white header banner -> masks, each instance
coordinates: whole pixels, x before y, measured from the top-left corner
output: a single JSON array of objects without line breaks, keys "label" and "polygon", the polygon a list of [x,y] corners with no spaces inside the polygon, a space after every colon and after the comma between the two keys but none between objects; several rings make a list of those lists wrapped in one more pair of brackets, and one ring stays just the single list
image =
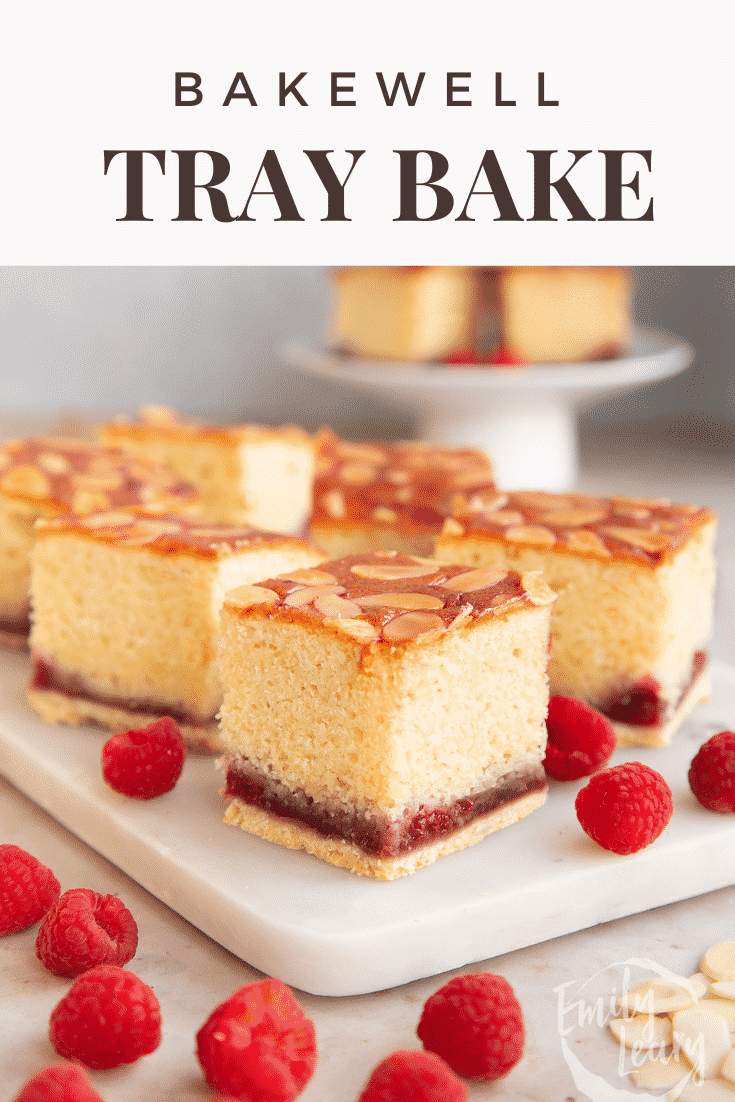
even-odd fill
[{"label": "white header banner", "polygon": [[269,264],[724,264],[733,263],[735,155],[732,76],[735,6],[728,0],[691,3],[618,0],[614,5],[578,0],[509,3],[421,0],[234,2],[51,2],[8,7],[4,18],[2,262],[8,264],[254,265]]}]

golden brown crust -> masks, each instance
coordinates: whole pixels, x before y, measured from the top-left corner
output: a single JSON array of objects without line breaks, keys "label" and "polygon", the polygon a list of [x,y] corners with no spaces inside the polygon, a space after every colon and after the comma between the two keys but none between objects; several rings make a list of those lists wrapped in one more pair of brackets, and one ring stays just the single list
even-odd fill
[{"label": "golden brown crust", "polygon": [[0,447],[0,494],[12,500],[33,504],[47,516],[70,511],[81,516],[94,512],[134,506],[147,512],[192,510],[197,507],[200,495],[195,488],[166,467],[132,458],[122,450],[100,447],[83,440],[59,437],[38,437],[30,439],[9,441]]},{"label": "golden brown crust", "polygon": [[128,440],[145,441],[165,439],[179,441],[209,440],[228,443],[238,447],[245,442],[260,440],[285,440],[300,443],[311,442],[311,436],[294,424],[275,427],[253,424],[225,425],[180,417],[176,411],[168,407],[158,406],[145,406],[139,412],[139,420],[135,421],[122,417],[100,426],[98,430],[107,443],[118,442],[122,445]]},{"label": "golden brown crust", "polygon": [[545,802],[546,791],[533,793],[505,806],[474,822],[447,838],[396,858],[384,859],[369,856],[351,844],[327,838],[292,821],[274,816],[233,799],[225,811],[224,821],[248,832],[291,849],[300,849],[332,864],[357,874],[384,881],[390,881],[409,874],[441,857],[475,844],[491,833],[518,821]]},{"label": "golden brown crust", "polygon": [[452,540],[467,537],[492,540],[517,548],[532,547],[605,561],[628,561],[656,567],[683,546],[699,528],[717,519],[711,510],[695,505],[677,505],[666,499],[645,500],[619,497],[604,498],[578,494],[556,494],[537,491],[519,491],[498,495],[491,508],[457,512],[445,524],[440,540],[445,547],[451,547]]}]

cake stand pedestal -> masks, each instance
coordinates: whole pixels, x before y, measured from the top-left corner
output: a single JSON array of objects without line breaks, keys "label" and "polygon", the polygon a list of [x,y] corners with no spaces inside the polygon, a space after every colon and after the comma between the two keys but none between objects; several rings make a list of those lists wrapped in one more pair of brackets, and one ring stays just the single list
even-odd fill
[{"label": "cake stand pedestal", "polygon": [[621,393],[676,375],[688,367],[695,356],[691,345],[670,333],[636,328],[630,355],[611,361],[570,364],[534,365],[519,368],[454,366],[365,360],[337,354],[333,351],[301,340],[288,345],[283,353],[287,362],[298,370],[356,388],[415,413],[419,438],[433,443],[484,448],[494,461],[498,485],[505,489],[533,488],[554,491],[573,490],[577,480],[577,413]]}]

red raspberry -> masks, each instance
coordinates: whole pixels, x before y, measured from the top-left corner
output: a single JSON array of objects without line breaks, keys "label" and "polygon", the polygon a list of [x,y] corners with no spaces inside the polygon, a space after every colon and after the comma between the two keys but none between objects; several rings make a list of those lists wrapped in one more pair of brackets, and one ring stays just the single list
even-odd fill
[{"label": "red raspberry", "polygon": [[703,744],[692,761],[688,775],[690,786],[698,801],[709,810],[726,813],[735,811],[735,732],[727,730],[714,735]]},{"label": "red raspberry", "polygon": [[453,978],[426,1001],[417,1031],[424,1048],[438,1054],[459,1076],[493,1081],[505,1077],[520,1060],[524,1050],[525,1034],[522,1012],[512,988],[504,978],[488,973],[474,973]]},{"label": "red raspberry", "polygon": [[591,775],[609,760],[615,748],[616,742],[612,723],[598,711],[580,700],[562,696],[551,696],[547,720],[548,737],[544,767],[548,775],[557,780],[568,781]]},{"label": "red raspberry", "polygon": [[670,820],[673,809],[672,795],[668,785],[660,774],[640,762],[629,762],[611,768],[595,775],[577,795],[575,806],[579,822],[586,833],[603,848],[624,855],[634,853],[652,843],[663,831]]},{"label": "red raspberry", "polygon": [[518,356],[509,349],[501,347],[492,353],[490,357],[486,362],[490,364],[501,366],[520,366],[525,365],[529,362]]},{"label": "red raspberry", "polygon": [[214,1010],[197,1034],[197,1053],[208,1083],[213,1089],[250,1102],[288,1102],[297,1097],[311,1077],[316,1063],[316,1043],[313,1023],[306,1017],[287,986],[278,980],[270,978],[241,988]]},{"label": "red raspberry", "polygon": [[0,849],[0,935],[18,932],[38,922],[59,897],[60,885],[52,871],[38,861],[35,857],[14,844],[1,844]]},{"label": "red raspberry", "polygon": [[151,989],[131,972],[113,965],[99,965],[75,979],[65,997],[53,1009],[50,1019],[50,1041],[57,1053],[66,1058],[77,1060],[90,1068],[104,1070],[130,1063],[155,1050],[161,1042],[161,1019],[159,1003]]},{"label": "red raspberry", "polygon": [[92,1086],[86,1073],[80,1066],[70,1063],[49,1066],[35,1075],[22,1087],[20,1093],[15,1097],[14,1102],[103,1102],[101,1097]]},{"label": "red raspberry", "polygon": [[373,1071],[357,1102],[466,1102],[467,1091],[463,1082],[455,1076],[444,1060],[430,1052],[410,1051],[396,1051],[381,1062]]},{"label": "red raspberry", "polygon": [[138,942],[138,932],[135,920],[121,900],[112,895],[104,896],[87,889],[74,889],[64,893],[56,904],[45,916],[36,938],[36,955],[48,970],[59,976],[75,977],[99,964],[113,964],[121,967],[134,957]]},{"label": "red raspberry", "polygon": [[105,781],[114,789],[127,796],[144,799],[157,797],[173,789],[181,774],[186,754],[185,743],[175,722],[170,717],[165,717],[144,728],[131,730],[113,735],[102,747],[102,770]]}]

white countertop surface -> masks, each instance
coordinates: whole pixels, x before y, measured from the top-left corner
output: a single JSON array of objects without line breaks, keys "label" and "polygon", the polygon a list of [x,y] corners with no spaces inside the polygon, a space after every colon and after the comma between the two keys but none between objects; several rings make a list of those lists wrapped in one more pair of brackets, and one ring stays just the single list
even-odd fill
[{"label": "white countertop surface", "polygon": [[[686,976],[695,972],[704,949],[717,942],[735,939],[735,886],[504,955],[460,971],[486,970],[501,974],[512,984],[524,1011],[528,1040],[522,1063],[499,1085],[471,1085],[470,1100],[503,1098],[515,1102],[577,1102],[596,1095],[575,1084],[560,1036],[590,1076],[593,1072],[614,1089],[632,1091],[630,1079],[618,1077],[618,1047],[596,1021],[578,1023],[578,1008],[588,1013],[599,1005],[593,1000],[620,985],[620,963],[641,958]],[[21,845],[53,868],[64,889],[83,886],[120,896],[133,912],[140,929],[139,951],[129,967],[154,988],[162,1007],[164,1038],[159,1050],[132,1066],[91,1076],[105,1102],[194,1102],[210,1098],[194,1054],[194,1035],[213,1008],[240,986],[262,976],[207,938],[76,838],[4,781],[0,781],[0,840]],[[581,490],[669,497],[712,505],[721,515],[717,620],[712,654],[735,666],[735,463],[724,453],[688,452],[671,444],[656,443],[627,431],[623,438],[608,434],[583,448]],[[374,1064],[396,1048],[418,1047],[415,1029],[424,1000],[454,973],[449,973],[374,994],[340,998],[295,994],[316,1025],[320,1059],[313,1079],[300,1097],[306,1102],[354,1102]],[[67,989],[69,982],[50,975],[34,957],[35,928],[0,940],[0,1102],[9,1101],[29,1075],[57,1059],[47,1040],[48,1014]]]}]

